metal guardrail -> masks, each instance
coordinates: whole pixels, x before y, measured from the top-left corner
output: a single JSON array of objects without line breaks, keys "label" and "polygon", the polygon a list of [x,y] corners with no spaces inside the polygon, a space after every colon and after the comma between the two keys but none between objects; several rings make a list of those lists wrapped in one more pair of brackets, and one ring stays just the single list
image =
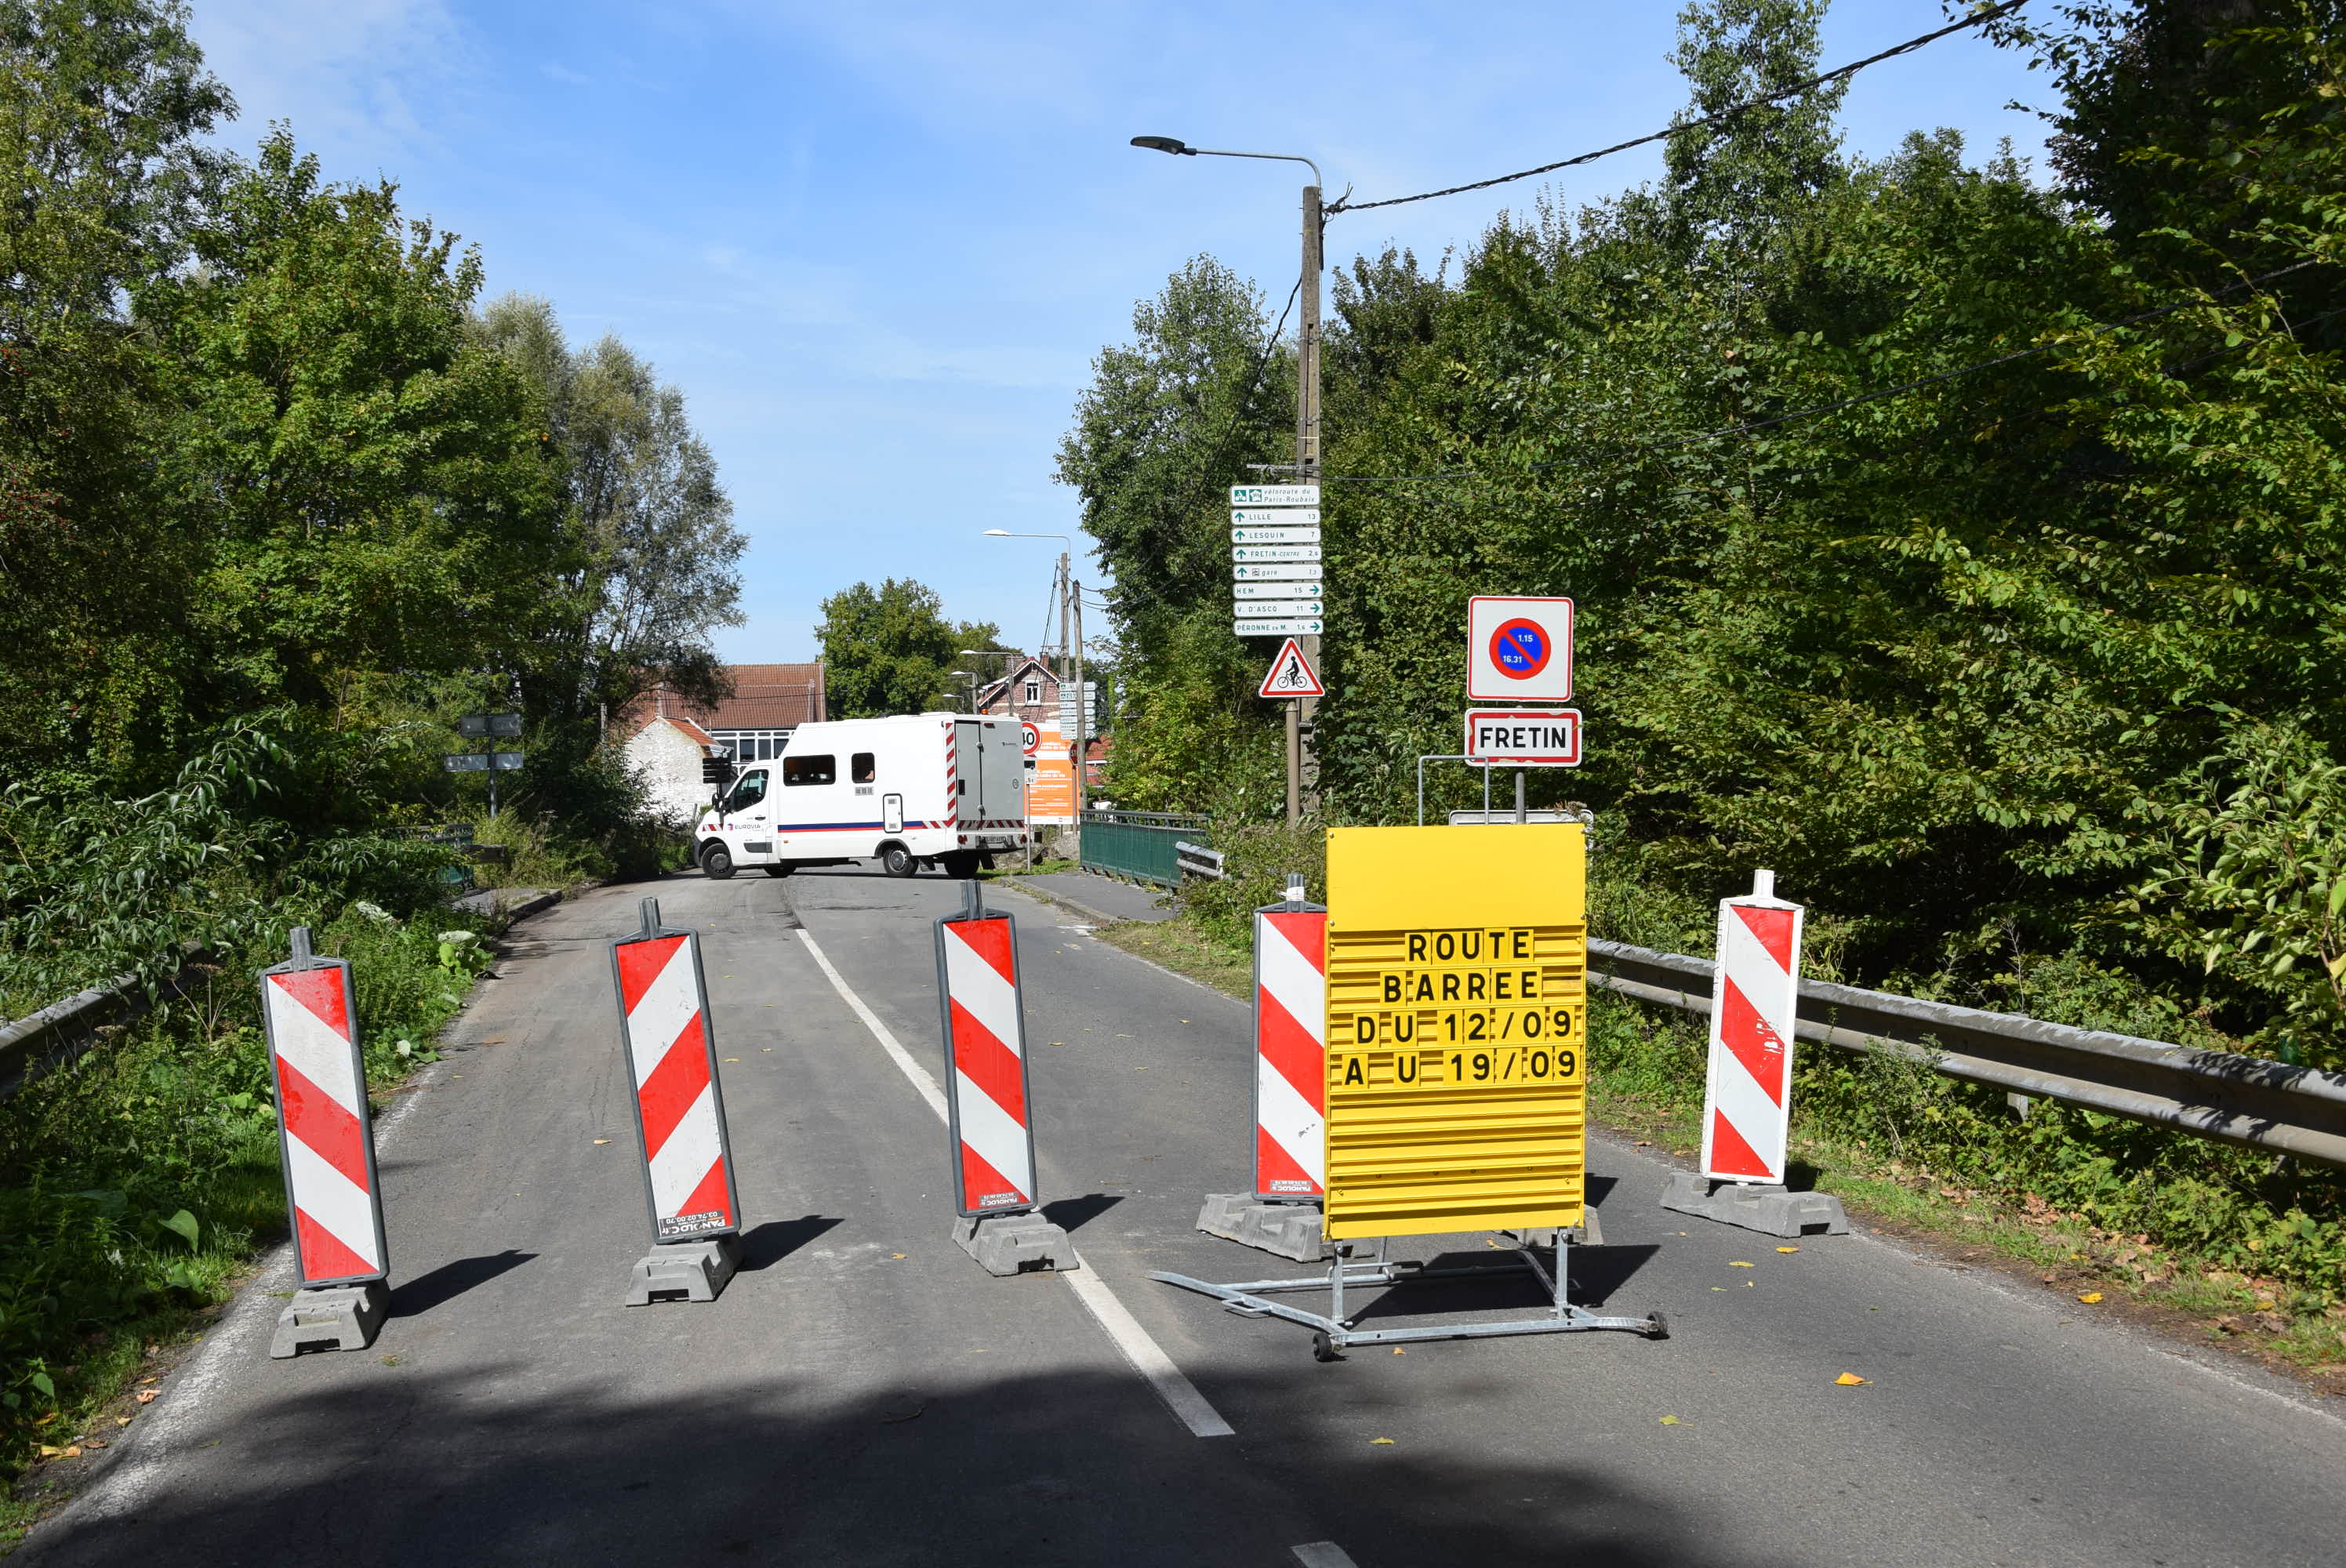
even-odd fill
[{"label": "metal guardrail", "polygon": [[1125,811],[1093,811],[1085,815],[1080,832],[1080,864],[1088,871],[1132,878],[1168,888],[1178,886],[1182,876],[1176,845],[1186,840],[1193,843],[1208,835],[1204,818],[1178,814]]},{"label": "metal guardrail", "polygon": [[[1851,1051],[1884,1051],[1925,1062],[1946,1075],[2024,1095],[2045,1096],[2224,1141],[2346,1166],[2346,1074],[1820,982],[1803,981],[1800,988],[1796,1037]],[[1711,1012],[1714,964],[1707,960],[1592,939],[1589,983],[1637,999],[1705,1014]]]},{"label": "metal guardrail", "polygon": [[[0,1100],[13,1095],[34,1070],[60,1065],[83,1054],[97,1041],[99,1028],[136,1019],[150,1009],[145,988],[134,976],[125,974],[16,1020],[0,1024]],[[191,942],[183,945],[183,969],[158,987],[158,996],[168,1001],[184,994],[190,983],[186,966],[205,962],[210,955],[200,944]]]},{"label": "metal guardrail", "polygon": [[1224,854],[1209,847],[1178,840],[1175,846],[1178,870],[1185,876],[1218,881],[1225,877]]}]

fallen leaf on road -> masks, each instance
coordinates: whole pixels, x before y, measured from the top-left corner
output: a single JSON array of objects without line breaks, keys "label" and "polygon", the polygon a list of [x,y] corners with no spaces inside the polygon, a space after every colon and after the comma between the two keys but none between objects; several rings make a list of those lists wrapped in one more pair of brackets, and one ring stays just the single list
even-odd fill
[{"label": "fallen leaf on road", "polygon": [[901,1252],[891,1254],[892,1259],[900,1260],[905,1258],[907,1255]]},{"label": "fallen leaf on road", "polygon": [[1405,1349],[1402,1348],[1397,1347],[1393,1349],[1392,1353],[1396,1356],[1405,1355]]},{"label": "fallen leaf on road", "polygon": [[1749,1261],[1734,1260],[1729,1262],[1729,1266],[1737,1268],[1750,1268],[1756,1266]]},{"label": "fallen leaf on road", "polygon": [[1793,1254],[1801,1250],[1796,1246],[1782,1246],[1774,1249],[1780,1254]]},{"label": "fallen leaf on road", "polygon": [[1394,1445],[1394,1440],[1387,1437],[1380,1437],[1370,1440],[1372,1446],[1391,1446]]},{"label": "fallen leaf on road", "polygon": [[2092,1291],[2078,1295],[2076,1298],[2083,1304],[2092,1305],[2100,1303],[2104,1299],[2103,1293],[2096,1291]]},{"label": "fallen leaf on road", "polygon": [[137,1401],[142,1405],[151,1403],[158,1396],[158,1390],[151,1389],[142,1389],[136,1393]]},{"label": "fallen leaf on road", "polygon": [[1658,1424],[1666,1425],[1673,1425],[1681,1424],[1679,1419],[1674,1415],[1666,1415],[1659,1418]]},{"label": "fallen leaf on road", "polygon": [[116,1419],[117,1427],[126,1427],[131,1423],[131,1418],[118,1415]]},{"label": "fallen leaf on road", "polygon": [[1639,1140],[1633,1145],[1637,1147],[1647,1147],[1651,1146],[1650,1142],[1644,1140]]},{"label": "fallen leaf on road", "polygon": [[900,1424],[918,1417],[925,1411],[925,1400],[906,1411],[884,1415],[880,1418],[880,1424]]},{"label": "fallen leaf on road", "polygon": [[1863,1385],[1870,1381],[1866,1379],[1851,1372],[1842,1372],[1835,1380],[1837,1385],[1850,1387]]},{"label": "fallen leaf on road", "polygon": [[726,1058],[722,1060],[728,1064],[739,1064],[741,1059],[736,1058]]},{"label": "fallen leaf on road", "polygon": [[592,1141],[597,1145],[604,1145],[609,1144],[612,1140],[606,1138],[598,1138]]},{"label": "fallen leaf on road", "polygon": [[87,1449],[97,1450],[104,1450],[107,1446],[107,1440],[91,1438],[83,1440],[83,1446]]},{"label": "fallen leaf on road", "polygon": [[1727,1288],[1719,1287],[1711,1287],[1710,1289],[1715,1292],[1724,1293]]}]

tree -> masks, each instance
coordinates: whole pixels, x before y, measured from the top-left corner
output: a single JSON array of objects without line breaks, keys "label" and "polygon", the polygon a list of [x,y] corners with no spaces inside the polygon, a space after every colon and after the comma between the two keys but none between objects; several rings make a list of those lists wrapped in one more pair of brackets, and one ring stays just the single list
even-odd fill
[{"label": "tree", "polygon": [[141,449],[156,413],[155,353],[125,317],[128,292],[178,265],[231,160],[199,139],[235,110],[187,36],[185,7],[149,0],[6,0],[0,4],[0,162],[11,196],[0,208],[0,754],[13,772],[97,751],[108,766],[133,770],[148,719],[185,651],[175,632],[192,543],[159,514],[145,486],[150,467]]},{"label": "tree", "polygon": [[1133,663],[1121,692],[1112,788],[1128,805],[1198,807],[1198,769],[1209,758],[1224,759],[1209,770],[1217,780],[1251,777],[1251,759],[1276,753],[1279,716],[1257,697],[1259,653],[1230,633],[1226,486],[1250,476],[1244,463],[1288,458],[1295,372],[1290,353],[1266,340],[1270,325],[1260,291],[1210,258],[1200,257],[1172,276],[1158,295],[1135,307],[1133,342],[1102,350],[1058,455],[1056,477],[1081,495],[1083,524],[1113,581],[1107,603],[1119,644]]},{"label": "tree", "polygon": [[469,307],[481,280],[478,257],[455,252],[454,237],[401,217],[394,186],[332,187],[281,128],[222,193],[219,216],[193,237],[198,268],[148,283],[136,296],[138,321],[162,349],[168,410],[155,449],[159,501],[203,546],[186,633],[201,655],[174,677],[190,716],[202,720],[283,700],[328,707],[341,671],[396,670],[411,676],[525,668],[559,605],[566,553],[556,469],[532,391],[509,363],[473,341]]},{"label": "tree", "polygon": [[576,565],[566,577],[568,614],[557,647],[566,710],[583,718],[620,708],[656,681],[702,701],[724,696],[722,670],[709,637],[716,627],[740,624],[739,562],[748,541],[731,524],[732,504],[718,482],[714,459],[689,424],[681,391],[657,380],[653,368],[611,334],[580,352],[567,346],[550,301],[514,293],[492,302],[480,317],[480,335],[539,390],[554,443],[560,452]]},{"label": "tree", "polygon": [[825,697],[831,717],[845,718],[933,711],[952,705],[968,690],[968,683],[951,678],[969,667],[958,650],[996,647],[1000,629],[991,622],[951,622],[944,616],[940,596],[914,580],[889,578],[876,590],[862,581],[825,599],[817,635],[825,664]]}]

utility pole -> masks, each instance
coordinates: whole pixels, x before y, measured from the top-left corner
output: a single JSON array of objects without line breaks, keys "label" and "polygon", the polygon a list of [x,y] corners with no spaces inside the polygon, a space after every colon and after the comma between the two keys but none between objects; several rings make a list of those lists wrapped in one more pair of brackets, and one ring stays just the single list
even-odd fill
[{"label": "utility pole", "polygon": [[[1298,292],[1301,310],[1299,335],[1295,478],[1299,484],[1319,484],[1321,472],[1320,343],[1321,340],[1321,276],[1323,261],[1322,176],[1315,161],[1300,155],[1194,148],[1177,137],[1148,134],[1129,138],[1131,146],[1170,155],[1228,157],[1303,163],[1314,178],[1302,190],[1301,231],[1302,256]],[[1316,715],[1316,698],[1288,698],[1287,719],[1288,823],[1298,827],[1305,799],[1303,730],[1306,719]],[[1321,638],[1308,635],[1300,643],[1315,667],[1320,666]],[[1311,773],[1311,799],[1316,806],[1317,766]]]},{"label": "utility pole", "polygon": [[[1322,189],[1313,183],[1303,188],[1301,195],[1301,260],[1299,293],[1300,309],[1295,464],[1297,484],[1318,484],[1321,474],[1320,414],[1321,275],[1323,263]],[[1291,830],[1300,826],[1302,815],[1305,761],[1303,732],[1307,704],[1316,711],[1316,699],[1298,697],[1288,701],[1286,719],[1287,824]],[[1321,667],[1321,637],[1311,635],[1301,639],[1304,650],[1315,668]]]}]

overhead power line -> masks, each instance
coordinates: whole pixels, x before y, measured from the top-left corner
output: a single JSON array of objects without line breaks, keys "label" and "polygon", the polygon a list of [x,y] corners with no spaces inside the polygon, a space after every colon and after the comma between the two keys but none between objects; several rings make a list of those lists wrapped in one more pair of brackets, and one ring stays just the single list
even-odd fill
[{"label": "overhead power line", "polygon": [[1531,168],[1411,196],[1361,202],[1340,199],[1325,208],[1323,217],[1332,217],[1340,213],[1415,202],[1485,188],[1582,165],[1691,130],[1727,124],[1756,109],[1852,75],[1873,65],[1917,50],[1939,39],[1992,21],[2020,9],[2026,0],[2010,0],[1962,20],[1772,93],[1739,104],[1714,115],[1678,124],[1630,140]]}]

